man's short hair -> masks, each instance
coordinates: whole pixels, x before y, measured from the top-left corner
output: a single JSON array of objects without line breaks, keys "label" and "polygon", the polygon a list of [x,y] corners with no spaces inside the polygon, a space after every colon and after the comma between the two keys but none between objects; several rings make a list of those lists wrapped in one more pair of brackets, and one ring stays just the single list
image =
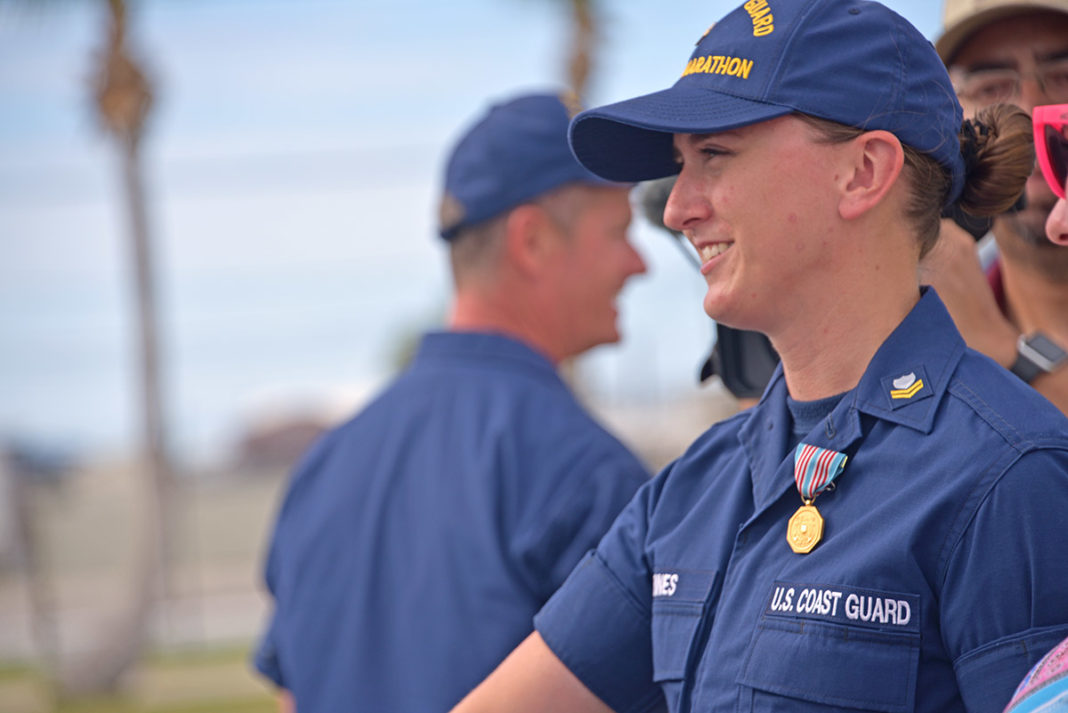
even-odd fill
[{"label": "man's short hair", "polygon": [[[449,240],[450,260],[455,282],[459,285],[468,276],[494,269],[501,256],[509,211],[479,223],[462,228]],[[586,184],[573,182],[556,187],[525,203],[535,204],[541,207],[546,213],[566,234],[570,234],[575,221],[581,213],[582,207],[588,199],[588,192],[592,187]]]}]

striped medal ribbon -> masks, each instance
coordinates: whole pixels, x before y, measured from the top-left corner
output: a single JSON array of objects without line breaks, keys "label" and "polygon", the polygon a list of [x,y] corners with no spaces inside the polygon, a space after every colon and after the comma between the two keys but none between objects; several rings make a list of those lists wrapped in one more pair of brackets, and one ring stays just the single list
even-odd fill
[{"label": "striped medal ribbon", "polygon": [[831,485],[844,469],[848,457],[844,453],[803,443],[799,443],[795,451],[794,478],[803,504],[789,520],[787,534],[788,543],[794,552],[800,554],[807,554],[820,542],[823,532],[823,518],[813,504],[816,497]]}]

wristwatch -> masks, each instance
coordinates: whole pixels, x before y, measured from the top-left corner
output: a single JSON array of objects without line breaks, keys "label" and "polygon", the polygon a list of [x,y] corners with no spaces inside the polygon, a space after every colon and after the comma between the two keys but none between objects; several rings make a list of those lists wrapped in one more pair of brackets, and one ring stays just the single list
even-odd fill
[{"label": "wristwatch", "polygon": [[1029,335],[1020,335],[1017,344],[1017,358],[1009,370],[1026,382],[1030,383],[1041,374],[1052,372],[1065,365],[1068,360],[1068,353],[1044,334],[1040,332],[1035,332]]}]

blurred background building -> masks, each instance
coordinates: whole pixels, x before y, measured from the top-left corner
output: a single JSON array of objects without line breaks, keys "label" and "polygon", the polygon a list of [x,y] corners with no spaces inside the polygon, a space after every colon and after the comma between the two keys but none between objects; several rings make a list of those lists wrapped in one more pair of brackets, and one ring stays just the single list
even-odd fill
[{"label": "blurred background building", "polygon": [[[487,101],[522,90],[579,84],[589,105],[663,88],[678,76],[702,30],[736,4],[727,0],[651,3],[640,0],[408,0],[343,2],[262,0],[0,0],[0,711],[67,710],[82,694],[110,695],[98,710],[271,710],[267,689],[247,672],[244,656],[264,614],[258,574],[268,524],[292,462],[319,432],[354,410],[398,369],[418,332],[441,322],[448,294],[445,250],[433,233],[440,173],[449,142]],[[696,384],[714,332],[700,305],[704,282],[670,239],[636,215],[633,232],[651,270],[621,297],[624,344],[595,350],[568,369],[577,392],[654,468],[665,464],[708,425],[734,408],[718,383]],[[939,4],[923,0],[887,1],[931,38],[938,29]]]}]

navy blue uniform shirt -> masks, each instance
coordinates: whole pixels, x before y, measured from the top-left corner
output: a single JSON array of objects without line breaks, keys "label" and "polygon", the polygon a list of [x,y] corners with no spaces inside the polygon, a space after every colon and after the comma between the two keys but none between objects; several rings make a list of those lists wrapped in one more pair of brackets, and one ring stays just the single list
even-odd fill
[{"label": "navy blue uniform shirt", "polygon": [[619,712],[651,710],[666,701],[671,711],[857,711],[908,712],[1001,711],[1026,671],[1068,631],[1068,420],[1036,392],[990,360],[966,348],[934,290],[929,290],[878,350],[860,381],[803,441],[850,455],[834,491],[820,494],[814,503],[825,519],[824,539],[809,555],[795,554],[786,542],[787,521],[802,503],[794,481],[785,383],[779,368],[758,406],[710,429],[679,459],[638,492],[593,553],[586,557],[536,618],[535,625],[552,650],[594,692]]},{"label": "navy blue uniform shirt", "polygon": [[293,478],[279,514],[267,562],[266,579],[275,601],[274,613],[254,662],[261,672],[294,693],[300,713],[351,711],[430,712],[448,710],[476,685],[532,630],[532,618],[649,476],[640,462],[580,407],[549,361],[516,340],[489,334],[437,333],[426,335],[410,369],[355,418],[326,436],[309,452]]}]

